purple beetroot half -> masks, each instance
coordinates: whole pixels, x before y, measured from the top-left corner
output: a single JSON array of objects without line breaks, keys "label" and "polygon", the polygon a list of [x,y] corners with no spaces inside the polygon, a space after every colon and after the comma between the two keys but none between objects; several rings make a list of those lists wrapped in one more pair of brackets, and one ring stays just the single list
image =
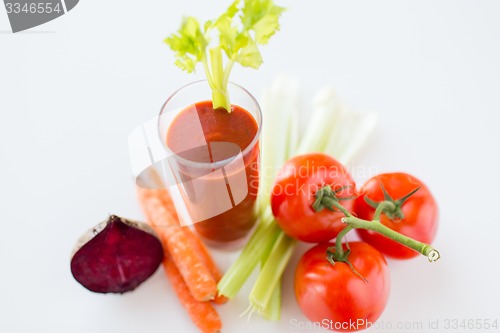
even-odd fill
[{"label": "purple beetroot half", "polygon": [[86,288],[96,293],[123,293],[134,289],[148,278],[157,270],[163,259],[163,249],[160,241],[152,229],[146,224],[130,221],[111,214],[107,221],[103,222],[90,230],[80,238],[71,261],[71,271],[75,279]]}]

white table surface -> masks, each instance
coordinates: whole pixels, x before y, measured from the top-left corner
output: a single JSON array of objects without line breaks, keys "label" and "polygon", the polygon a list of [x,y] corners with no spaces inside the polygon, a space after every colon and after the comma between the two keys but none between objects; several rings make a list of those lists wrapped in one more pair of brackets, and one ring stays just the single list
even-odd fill
[{"label": "white table surface", "polygon": [[[56,20],[23,33],[11,34],[6,13],[0,6],[0,332],[196,332],[160,270],[135,292],[121,296],[92,294],[75,282],[69,270],[69,254],[79,234],[112,213],[141,219],[128,162],[127,139],[129,132],[143,121],[157,114],[165,98],[181,85],[202,77],[202,71],[190,76],[174,67],[172,54],[161,40],[178,27],[182,15],[193,15],[208,20],[222,11],[230,1],[82,1],[72,11]],[[437,319],[441,332],[447,319],[500,319],[499,263],[500,137],[500,1],[369,1],[290,1],[283,17],[282,31],[263,50],[265,64],[257,71],[235,67],[231,78],[257,93],[278,74],[285,73],[298,77],[303,87],[303,107],[306,111],[314,92],[324,85],[333,85],[352,107],[379,111],[379,123],[365,148],[355,157],[352,166],[381,171],[407,171],[426,181],[440,204],[440,227],[435,244],[443,256],[435,265],[420,257],[406,262],[389,260],[392,282],[391,297],[380,320],[386,328],[372,331],[395,331],[399,324],[414,327],[398,331],[419,332]],[[285,274],[282,320],[273,324],[254,316],[249,322],[239,316],[249,305],[244,295],[219,308],[226,332],[293,332],[291,320],[306,321],[294,300],[292,272],[299,255],[307,246],[300,247]],[[216,253],[220,266],[227,267],[236,255]],[[356,176],[360,184],[368,175]]]}]

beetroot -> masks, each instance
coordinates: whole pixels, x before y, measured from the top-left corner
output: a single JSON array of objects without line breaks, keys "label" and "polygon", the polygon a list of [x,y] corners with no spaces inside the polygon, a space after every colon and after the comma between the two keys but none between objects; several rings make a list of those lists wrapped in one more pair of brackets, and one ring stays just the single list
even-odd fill
[{"label": "beetroot", "polygon": [[90,230],[80,238],[71,261],[71,271],[75,279],[86,288],[96,293],[123,293],[132,290],[146,280],[156,271],[163,259],[163,249],[161,243],[153,231],[147,224],[132,222],[112,214],[107,221],[103,222]]}]

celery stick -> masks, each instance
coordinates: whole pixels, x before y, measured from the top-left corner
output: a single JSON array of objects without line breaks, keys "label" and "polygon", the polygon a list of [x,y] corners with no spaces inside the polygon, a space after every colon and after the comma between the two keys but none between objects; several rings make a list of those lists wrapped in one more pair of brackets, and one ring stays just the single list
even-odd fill
[{"label": "celery stick", "polygon": [[212,98],[214,110],[220,107],[230,111],[229,95],[227,89],[227,82],[224,82],[224,71],[223,64],[222,51],[220,47],[212,47],[209,51],[211,62],[211,71],[207,73],[207,77],[211,73],[211,78],[213,83],[212,90]]},{"label": "celery stick", "polygon": [[277,286],[293,252],[296,241],[285,234],[283,231],[279,230],[277,233],[279,234],[268,258],[262,268],[251,292],[249,298],[253,308],[259,312],[266,308],[272,296],[274,288]]},{"label": "celery stick", "polygon": [[[298,80],[284,76],[280,76],[275,80],[270,89],[264,92],[262,105],[265,119],[263,130],[262,164],[261,175],[261,186],[259,190],[258,205],[260,214],[266,218],[272,218],[269,202],[269,196],[276,173],[286,160],[294,155],[298,141],[298,107],[299,87]],[[281,273],[276,275],[275,287],[269,287],[270,299],[262,300],[254,291],[249,295],[251,304],[253,296],[260,305],[252,308],[262,310],[266,318],[273,320],[279,319],[281,303],[279,298],[281,294]],[[286,267],[289,258],[281,257],[281,266]],[[260,258],[265,268],[268,257]],[[276,238],[283,234],[279,228],[276,232]],[[270,252],[275,253],[274,247]],[[289,247],[292,251],[294,247]]]},{"label": "celery stick", "polygon": [[237,260],[233,264],[218,283],[219,294],[223,295],[231,299],[235,297],[257,265],[262,261],[262,258],[268,256],[275,242],[279,228],[275,223],[266,223],[262,221],[253,234]]},{"label": "celery stick", "polygon": [[333,156],[341,162],[343,163],[347,163],[366,141],[369,135],[375,126],[377,119],[377,114],[374,112],[360,113],[350,110],[345,109],[341,119],[339,120],[339,124],[342,124],[342,127],[338,128],[338,140],[334,141],[331,138],[324,151],[324,152]]},{"label": "celery stick", "polygon": [[315,96],[313,104],[313,111],[310,120],[300,144],[296,152],[298,154],[302,154],[310,152],[324,152],[330,138],[335,135],[335,130],[332,128],[338,123],[340,110],[339,102],[334,93],[329,91],[328,93],[319,93]]},{"label": "celery stick", "polygon": [[[353,110],[340,100],[332,87],[324,87],[318,92],[314,98],[314,114],[310,125],[309,125],[299,148],[300,153],[311,151],[320,151],[331,155],[343,163],[347,163],[366,140],[369,134],[373,129],[376,123],[377,119],[376,113],[372,112],[361,113]],[[331,135],[323,135],[328,132]]]},{"label": "celery stick", "polygon": [[266,306],[261,313],[264,318],[268,320],[275,321],[280,320],[281,306],[281,301],[282,283],[280,278],[278,284],[274,287],[271,298]]},{"label": "celery stick", "polygon": [[268,90],[264,91],[261,105],[264,119],[263,123],[262,134],[260,185],[258,199],[258,213],[263,214],[269,205],[269,197],[271,189],[276,173],[279,169],[295,150],[297,139],[296,120],[298,117],[298,105],[299,85],[297,80],[283,76],[279,76]]}]

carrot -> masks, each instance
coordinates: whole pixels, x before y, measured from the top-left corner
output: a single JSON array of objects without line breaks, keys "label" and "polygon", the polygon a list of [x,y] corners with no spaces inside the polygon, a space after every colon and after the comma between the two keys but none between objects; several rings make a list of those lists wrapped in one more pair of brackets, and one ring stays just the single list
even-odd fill
[{"label": "carrot", "polygon": [[194,299],[189,289],[179,271],[171,258],[170,253],[165,253],[163,264],[165,272],[180,302],[187,312],[194,324],[204,333],[213,333],[220,332],[222,325],[221,319],[213,306],[210,302],[199,302]]},{"label": "carrot", "polygon": [[[200,260],[204,263],[211,273],[216,282],[218,283],[222,277],[222,275],[220,271],[205,245],[200,239],[200,238],[191,231],[191,229],[185,227],[181,229],[183,229],[190,238],[190,244],[198,255]],[[169,207],[169,209],[176,209],[173,207],[173,203],[170,196],[167,191],[158,192],[158,196],[162,201],[165,207]],[[223,304],[227,302],[228,298],[222,295],[217,294],[213,300],[215,304]]]},{"label": "carrot", "polygon": [[138,197],[147,219],[149,223],[159,236],[165,249],[167,249],[191,293],[195,300],[200,301],[206,301],[213,300],[217,294],[217,283],[209,269],[191,245],[190,238],[183,228],[179,227],[179,221],[172,201],[166,189],[154,190],[138,188]]},{"label": "carrot", "polygon": [[[211,273],[216,282],[219,282],[222,277],[222,275],[220,271],[205,245],[198,236],[193,233],[190,229],[186,228],[185,227],[185,231],[188,235],[191,241],[191,245],[195,251],[200,257],[200,258],[204,263]],[[217,294],[214,299],[213,302],[217,304],[223,304],[227,302],[228,298],[222,295]]]}]

